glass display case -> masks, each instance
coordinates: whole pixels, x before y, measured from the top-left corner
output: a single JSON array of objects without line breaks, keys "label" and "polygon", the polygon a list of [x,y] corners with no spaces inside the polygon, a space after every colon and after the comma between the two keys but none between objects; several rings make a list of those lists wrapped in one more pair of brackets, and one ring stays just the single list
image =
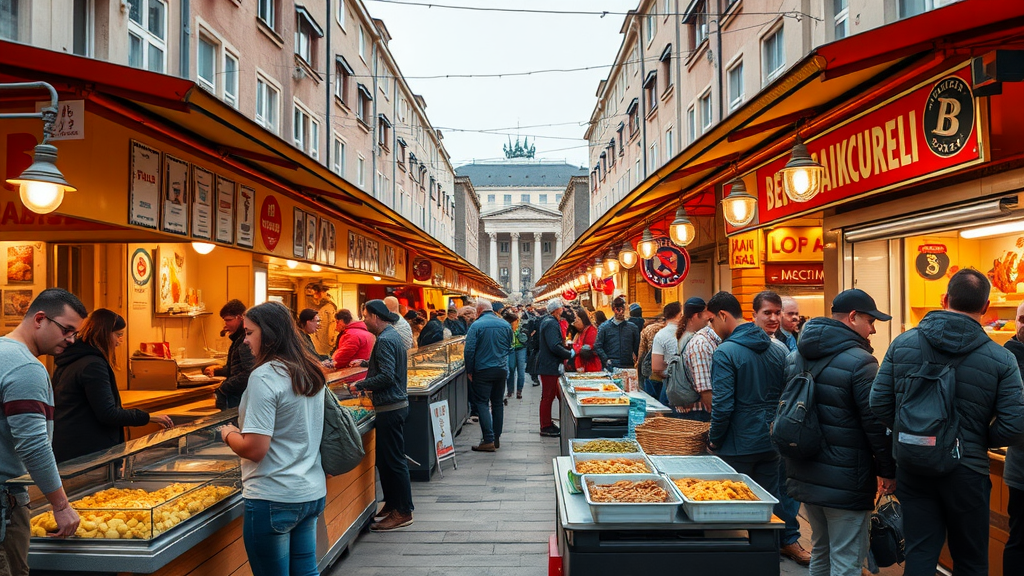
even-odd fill
[{"label": "glass display case", "polygon": [[220,441],[219,427],[237,418],[237,410],[232,409],[191,423],[166,430],[60,464],[58,470],[70,501],[81,517],[81,523],[75,535],[61,540],[52,536],[57,529],[49,504],[28,475],[9,480],[6,485],[27,487],[30,497],[29,511],[32,534],[29,560],[33,568],[64,570],[74,567],[82,571],[109,570],[112,562],[124,561],[130,572],[152,572],[241,514],[240,460]]},{"label": "glass display case", "polygon": [[464,365],[464,354],[465,336],[458,336],[433,344],[417,348],[409,351],[407,369],[409,389],[426,389],[442,381],[461,370]]}]

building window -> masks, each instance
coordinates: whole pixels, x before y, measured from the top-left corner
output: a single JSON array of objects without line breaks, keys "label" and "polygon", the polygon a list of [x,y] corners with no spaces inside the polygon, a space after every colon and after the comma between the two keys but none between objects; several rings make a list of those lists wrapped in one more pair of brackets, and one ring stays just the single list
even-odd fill
[{"label": "building window", "polygon": [[296,103],[294,106],[293,121],[293,139],[294,145],[308,154],[315,159],[319,159],[319,123],[313,118],[312,114]]},{"label": "building window", "polygon": [[702,133],[706,132],[711,127],[713,120],[712,116],[713,112],[712,105],[711,91],[709,90],[699,98],[699,104],[701,119]]},{"label": "building window", "polygon": [[336,97],[340,99],[342,103],[346,103],[348,98],[349,86],[354,71],[341,54],[336,55],[336,71],[334,91]]},{"label": "building window", "polygon": [[654,172],[659,166],[658,161],[658,144],[659,143],[655,142],[651,144],[649,151],[649,168],[650,172]]},{"label": "building window", "polygon": [[0,39],[10,40],[15,41],[19,41],[19,31],[20,23],[19,16],[20,0],[2,0],[0,3]]},{"label": "building window", "polygon": [[531,252],[531,242],[521,242],[520,247],[520,252],[526,254]]},{"label": "building window", "polygon": [[216,42],[201,32],[200,31],[198,42],[197,67],[197,83],[202,87],[216,95],[217,66],[219,47]]},{"label": "building window", "polygon": [[646,36],[648,44],[650,43],[657,32],[657,10],[656,6],[652,6],[652,10],[646,19]]},{"label": "building window", "polygon": [[365,188],[365,160],[360,154],[357,158],[357,185],[361,188]]},{"label": "building window", "polygon": [[295,53],[306,63],[312,67],[317,66],[314,58],[317,53],[316,39],[324,37],[324,31],[316,22],[308,10],[302,6],[296,6]]},{"label": "building window", "polygon": [[257,16],[261,20],[271,29],[275,29],[276,25],[276,0],[257,0],[258,8]]},{"label": "building window", "polygon": [[[93,52],[93,19],[92,15],[94,10],[92,0],[74,0],[73,7],[73,53],[82,56],[91,57]],[[14,39],[5,35],[4,28],[9,19],[14,22],[14,18],[10,16],[12,9],[16,15],[18,0],[0,2],[0,38]]]},{"label": "building window", "polygon": [[403,168],[406,161],[407,145],[403,138],[397,138],[398,148],[398,152],[396,160]]},{"label": "building window", "polygon": [[660,57],[660,72],[664,79],[664,92],[668,92],[673,87],[672,72],[672,45],[669,43],[663,51]]},{"label": "building window", "polygon": [[634,98],[627,107],[626,112],[628,117],[630,128],[630,136],[631,138],[639,132],[640,124],[639,111],[638,113],[639,100],[638,98]]},{"label": "building window", "polygon": [[503,204],[507,206],[508,206],[512,204],[512,195],[510,194],[505,194],[503,197]]},{"label": "building window", "polygon": [[688,23],[690,30],[690,36],[693,40],[691,48],[696,49],[700,47],[708,38],[708,24],[709,20],[707,12],[707,4],[704,0],[695,5]]},{"label": "building window", "polygon": [[342,177],[345,177],[346,155],[346,143],[341,139],[336,137],[333,144],[334,148],[333,149],[332,168],[335,173]]},{"label": "building window", "polygon": [[552,243],[549,241],[543,241],[542,244],[542,253],[545,254],[550,254],[552,251]]},{"label": "building window", "polygon": [[133,67],[163,73],[166,65],[166,4],[161,0],[129,0],[129,65]]},{"label": "building window", "polygon": [[[506,242],[502,241],[503,242],[499,242],[499,253],[506,254],[510,252],[510,242]],[[504,274],[507,274],[507,269],[502,269],[505,271]]]},{"label": "building window", "polygon": [[560,203],[563,196],[563,194],[561,193],[559,193],[555,195],[555,200],[556,204]]},{"label": "building window", "polygon": [[257,86],[255,120],[258,124],[271,131],[277,133],[279,130],[279,91],[265,79],[257,76]]},{"label": "building window", "polygon": [[783,26],[780,25],[778,29],[763,39],[762,44],[762,68],[764,76],[764,83],[767,84],[781,73],[785,66],[784,40],[783,33]]},{"label": "building window", "polygon": [[357,119],[368,127],[372,113],[371,107],[372,101],[372,93],[362,84],[357,84],[358,99],[356,113]]},{"label": "building window", "polygon": [[358,53],[361,59],[366,63],[366,35],[364,27],[360,24],[359,28],[358,49]]},{"label": "building window", "polygon": [[651,70],[645,79],[643,86],[644,90],[645,90],[647,113],[654,111],[657,107],[658,100],[657,95],[657,70]]},{"label": "building window", "polygon": [[636,177],[636,181],[633,185],[638,185],[642,177],[641,166],[641,159],[637,158],[635,162],[634,173]]},{"label": "building window", "polygon": [[521,194],[520,197],[520,202],[524,204],[528,204],[530,201],[530,195],[528,194]]},{"label": "building window", "polygon": [[834,18],[834,32],[836,40],[844,38],[849,35],[848,20],[849,13],[848,0],[833,0]]},{"label": "building window", "polygon": [[665,140],[666,144],[665,149],[665,155],[666,161],[670,160],[674,155],[674,134],[672,128],[667,128],[665,135]]},{"label": "building window", "polygon": [[547,204],[548,200],[548,195],[546,194],[539,194],[538,202],[541,204]]},{"label": "building window", "polygon": [[390,136],[392,125],[384,113],[378,116],[378,145],[382,147],[385,150],[390,151]]},{"label": "building window", "polygon": [[487,203],[491,205],[495,204],[496,200],[496,195],[494,194],[488,194],[487,199]]},{"label": "building window", "polygon": [[338,24],[344,31],[345,27],[346,17],[346,13],[345,0],[338,0],[338,7],[336,17]]},{"label": "building window", "polygon": [[608,154],[609,166],[614,168],[616,154],[615,151],[616,146],[615,142],[616,142],[614,138],[610,140],[608,147]]},{"label": "building window", "polygon": [[235,55],[225,51],[224,62],[223,83],[224,81],[223,97],[224,101],[234,108],[238,108],[238,85],[239,80],[238,75],[238,59]]},{"label": "building window", "polygon": [[696,130],[697,130],[695,107],[691,105],[688,109],[686,114],[687,122],[687,133],[688,143],[692,143],[696,140],[697,134]]},{"label": "building window", "polygon": [[939,8],[946,5],[951,4],[958,0],[898,0],[899,18],[906,18]]},{"label": "building window", "polygon": [[624,153],[625,148],[625,144],[623,134],[625,128],[625,124],[621,121],[617,129],[618,137],[618,153],[621,157]]},{"label": "building window", "polygon": [[727,73],[728,77],[729,111],[735,110],[742,104],[744,97],[743,70],[743,64],[742,59],[729,69]]}]

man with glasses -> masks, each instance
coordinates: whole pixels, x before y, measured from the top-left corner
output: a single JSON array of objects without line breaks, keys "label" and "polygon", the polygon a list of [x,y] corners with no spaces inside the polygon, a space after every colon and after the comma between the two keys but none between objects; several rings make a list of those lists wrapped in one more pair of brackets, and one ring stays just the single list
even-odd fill
[{"label": "man with glasses", "polygon": [[[3,404],[0,416],[0,483],[28,473],[51,505],[58,530],[53,536],[64,538],[74,535],[80,521],[78,514],[71,508],[58,473],[51,446],[53,427],[54,397],[48,373],[37,357],[43,355],[57,355],[74,342],[79,328],[87,315],[86,309],[79,299],[65,290],[52,288],[40,293],[31,304],[21,323],[7,337],[0,337],[0,400]],[[0,547],[0,575],[29,575],[28,556],[30,533],[28,505],[30,497],[24,487],[0,488],[0,522],[6,522],[6,534]]]},{"label": "man with glasses", "polygon": [[231,342],[228,352],[226,367],[208,367],[204,371],[207,376],[226,377],[219,387],[215,392],[215,399],[216,407],[222,410],[237,407],[240,403],[241,397],[247,386],[249,376],[253,369],[255,361],[252,351],[244,342],[245,336],[243,317],[247,307],[239,300],[233,299],[226,303],[220,311],[220,315],[225,324],[221,334],[228,334]]}]

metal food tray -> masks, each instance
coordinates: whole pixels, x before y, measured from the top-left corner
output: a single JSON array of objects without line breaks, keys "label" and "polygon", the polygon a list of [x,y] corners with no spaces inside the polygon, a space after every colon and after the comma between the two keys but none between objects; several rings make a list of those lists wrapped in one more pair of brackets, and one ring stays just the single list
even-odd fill
[{"label": "metal food tray", "polygon": [[147,466],[136,468],[136,475],[156,476],[171,475],[177,476],[206,475],[220,476],[239,469],[241,460],[236,456],[203,456],[185,457],[179,456]]},{"label": "metal food tray", "polygon": [[[665,477],[654,474],[629,474],[591,475],[582,476],[582,482],[585,499],[590,507],[594,522],[625,523],[670,523],[675,520],[681,500],[678,493]],[[591,499],[588,482],[601,486],[613,484],[621,480],[638,481],[653,480],[666,490],[668,501],[660,503],[611,503],[595,502]]]},{"label": "metal food tray", "polygon": [[[677,495],[683,502],[682,507],[686,514],[695,522],[749,522],[771,522],[774,505],[778,504],[778,500],[746,475],[737,473],[684,473],[665,475]],[[742,480],[759,499],[758,501],[707,501],[699,502],[688,499],[675,485],[673,481],[680,478],[693,478],[703,480]]]},{"label": "metal food tray", "polygon": [[597,396],[612,397],[619,397],[623,396],[628,397],[623,391],[619,393],[589,393],[576,395],[576,401],[580,416],[587,417],[611,417],[624,418],[628,417],[629,409],[629,404],[613,405],[593,405],[581,404],[579,401],[584,398]]},{"label": "metal food tray", "polygon": [[[575,438],[569,440],[569,448],[570,456],[577,454],[604,454],[612,457],[621,455],[638,454],[642,454],[643,450],[639,443],[632,439],[626,438]],[[623,443],[628,443],[636,447],[636,452],[609,452],[605,453],[599,452],[584,452],[576,450],[576,443],[583,444],[594,441],[602,441],[600,440]]]},{"label": "metal food tray", "polygon": [[[623,392],[623,390],[611,380],[575,380],[569,382],[569,389],[571,393],[576,394],[582,393],[585,394],[610,394]],[[600,391],[598,390],[579,390],[580,387],[593,386],[600,386],[602,385],[610,385],[615,387],[615,390]]]},{"label": "metal food tray", "polygon": [[610,372],[604,371],[597,372],[575,373],[568,373],[564,375],[566,379],[570,381],[574,380],[599,379],[610,379],[612,375]]},{"label": "metal food tray", "polygon": [[650,459],[654,464],[658,472],[664,474],[688,474],[711,473],[736,473],[736,471],[723,460],[716,456],[659,456],[649,455]]},{"label": "metal food tray", "polygon": [[[578,461],[619,459],[636,460],[643,461],[648,468],[650,474],[657,474],[656,468],[647,455],[642,452],[636,453],[575,453],[571,455],[572,463],[572,472],[578,475],[582,475],[578,472],[576,465]],[[592,476],[612,476],[618,474],[602,474],[588,473]]]}]

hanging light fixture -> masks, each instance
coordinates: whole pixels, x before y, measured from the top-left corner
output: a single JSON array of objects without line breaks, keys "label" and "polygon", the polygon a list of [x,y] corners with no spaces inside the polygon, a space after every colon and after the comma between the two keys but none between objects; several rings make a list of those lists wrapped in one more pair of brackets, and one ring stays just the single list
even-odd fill
[{"label": "hanging light fixture", "polygon": [[601,257],[597,257],[595,260],[595,263],[593,267],[593,273],[595,277],[600,278],[604,278],[604,266],[603,261]]},{"label": "hanging light fixture", "polygon": [[322,271],[322,267],[316,264],[312,264],[310,267],[311,271],[316,272],[320,272]]},{"label": "hanging light fixture", "polygon": [[817,195],[821,188],[821,182],[824,171],[824,167],[812,158],[806,146],[798,135],[791,154],[791,159],[780,171],[783,177],[783,187],[788,197],[795,202],[807,202]]},{"label": "hanging light fixture", "polygon": [[729,224],[735,227],[743,226],[749,223],[753,219],[756,209],[757,199],[746,191],[745,183],[742,179],[736,178],[728,183],[731,187],[730,193],[722,201],[724,217]]},{"label": "hanging light fixture", "polygon": [[298,262],[294,260],[286,260],[286,264],[289,269],[293,269],[297,268],[298,264]]},{"label": "hanging light fixture", "polygon": [[640,257],[646,260],[654,257],[657,249],[657,244],[648,226],[644,230],[641,241],[638,244],[638,250]]},{"label": "hanging light fixture", "polygon": [[192,242],[192,246],[195,251],[201,255],[205,255],[211,253],[215,247],[215,245],[211,243],[199,242]]},{"label": "hanging light fixture", "polygon": [[577,278],[577,288],[581,288],[588,282],[586,273],[581,273]]},{"label": "hanging light fixture", "polygon": [[636,252],[632,248],[631,244],[627,241],[622,244],[618,254],[618,260],[621,266],[626,269],[631,269],[638,263],[638,257]]},{"label": "hanging light fixture", "polygon": [[669,230],[670,237],[673,243],[681,247],[685,247],[694,241],[696,237],[696,231],[694,226],[688,217],[685,207],[681,204],[675,215],[675,219],[671,224]]},{"label": "hanging light fixture", "polygon": [[613,250],[610,247],[604,258],[604,267],[608,274],[612,275],[618,272],[619,266],[619,262]]}]

